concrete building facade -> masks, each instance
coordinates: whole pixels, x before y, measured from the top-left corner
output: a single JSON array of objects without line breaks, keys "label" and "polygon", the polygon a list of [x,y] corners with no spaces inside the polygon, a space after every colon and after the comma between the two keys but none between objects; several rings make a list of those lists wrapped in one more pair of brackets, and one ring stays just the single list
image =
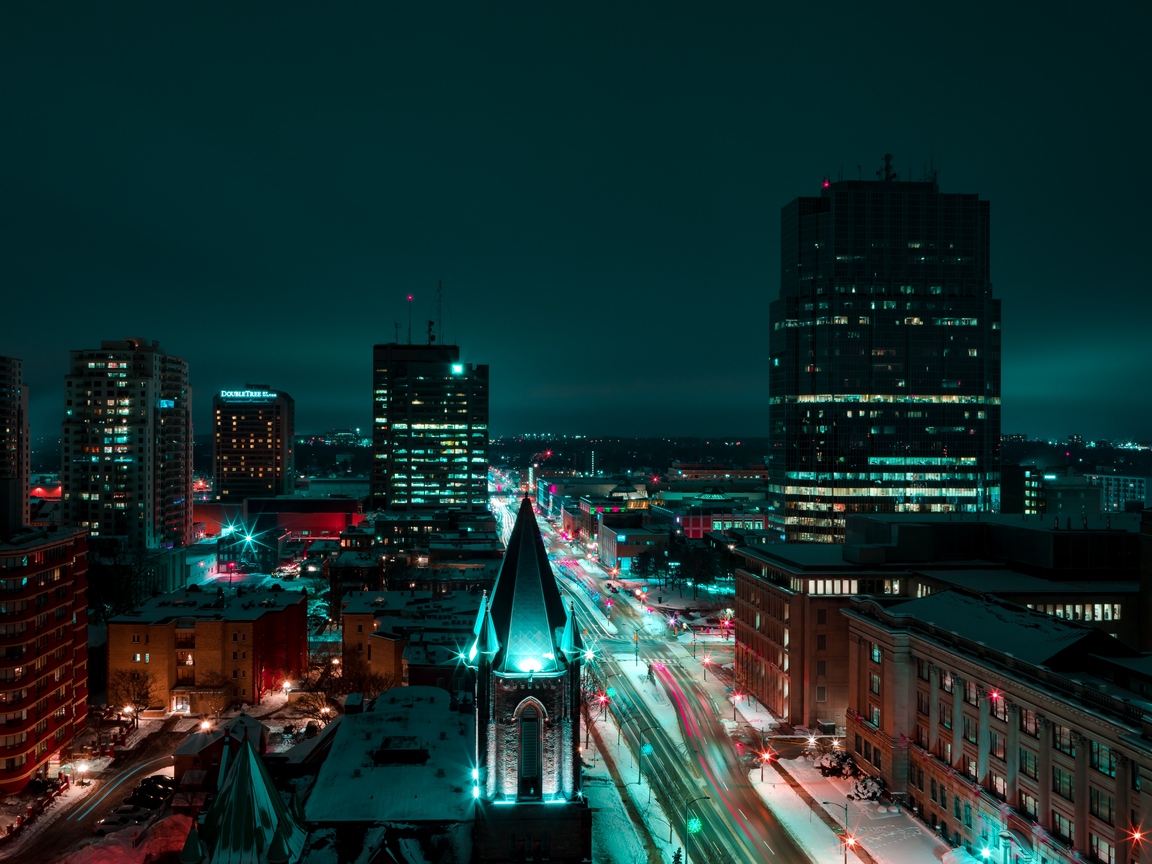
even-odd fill
[{"label": "concrete building facade", "polygon": [[0,494],[10,501],[6,506],[14,509],[18,525],[30,525],[29,499],[30,487],[30,436],[28,416],[28,389],[23,380],[22,360],[0,356]]},{"label": "concrete building facade", "polygon": [[84,729],[88,711],[87,538],[83,531],[49,528],[33,529],[9,524],[0,540],[0,590],[3,600],[0,610],[0,792],[17,793],[34,777],[48,778],[50,764],[66,760],[75,737]]},{"label": "concrete building facade", "polygon": [[70,351],[69,370],[65,378],[65,418],[62,424],[62,463],[63,501],[66,520],[87,529],[93,538],[118,540],[131,549],[179,548],[193,543],[191,399],[187,362],[162,351],[158,342],[139,339],[102,342],[100,348]]},{"label": "concrete building facade", "polygon": [[1130,862],[1145,860],[1146,826],[1152,824],[1152,686],[1152,668],[1147,657],[1088,625],[1057,619],[1005,602],[946,592],[905,602],[887,603],[858,598],[848,607],[850,688],[846,743],[865,772],[882,778],[888,789],[955,846],[963,846],[979,859],[1070,864],[1075,861]]},{"label": "concrete building facade", "polygon": [[295,480],[294,451],[294,401],[288,394],[270,389],[267,385],[246,385],[245,389],[220,391],[213,398],[213,444],[214,494],[217,499],[227,502],[292,494]]},{"label": "concrete building facade", "polygon": [[461,362],[459,346],[434,344],[422,345],[390,343],[373,347],[373,464],[371,490],[374,506],[396,510],[456,507],[477,511],[487,507],[489,366]]}]

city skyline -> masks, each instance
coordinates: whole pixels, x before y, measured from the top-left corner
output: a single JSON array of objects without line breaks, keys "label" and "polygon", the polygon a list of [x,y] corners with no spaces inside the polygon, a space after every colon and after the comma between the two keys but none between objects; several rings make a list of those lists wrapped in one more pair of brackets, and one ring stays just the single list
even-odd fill
[{"label": "city skyline", "polygon": [[879,15],[847,5],[813,11],[738,8],[721,13],[672,4],[655,17],[639,9],[507,7],[496,9],[360,9],[318,19],[282,12],[273,22],[246,10],[74,9],[54,17],[34,6],[10,12],[0,42],[11,131],[0,175],[7,197],[0,279],[9,288],[1,353],[24,360],[33,437],[59,432],[68,352],[106,339],[145,338],[188,360],[196,433],[207,434],[213,394],[259,380],[294,394],[301,431],[370,424],[370,346],[396,339],[421,343],[432,319],[438,340],[461,345],[463,360],[492,366],[491,430],[626,435],[767,435],[769,406],[765,351],[769,303],[779,290],[779,211],[795,197],[818,194],[822,180],[870,178],[890,151],[903,181],[936,167],[946,188],[990,200],[993,289],[1003,301],[1003,430],[1042,437],[1147,438],[1152,409],[1126,397],[1126,370],[1141,367],[1152,300],[1141,290],[1143,208],[1152,181],[1139,170],[1149,118],[1139,110],[1140,38],[1152,12],[1087,17],[1070,5],[1044,11],[967,9],[968,18],[912,7]]}]

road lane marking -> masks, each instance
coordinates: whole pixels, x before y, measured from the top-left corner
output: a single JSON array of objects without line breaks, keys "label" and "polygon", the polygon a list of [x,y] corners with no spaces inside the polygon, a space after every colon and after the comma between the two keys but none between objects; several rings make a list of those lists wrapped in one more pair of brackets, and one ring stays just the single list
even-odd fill
[{"label": "road lane marking", "polygon": [[91,811],[102,803],[127,779],[146,767],[172,758],[170,754],[150,761],[134,768],[121,775],[118,779],[96,796],[91,805],[82,811],[78,810],[66,818],[70,820],[81,820],[87,817]]},{"label": "road lane marking", "polygon": [[775,855],[775,853],[771,846],[769,845],[767,841],[763,841],[769,852],[773,855]]}]

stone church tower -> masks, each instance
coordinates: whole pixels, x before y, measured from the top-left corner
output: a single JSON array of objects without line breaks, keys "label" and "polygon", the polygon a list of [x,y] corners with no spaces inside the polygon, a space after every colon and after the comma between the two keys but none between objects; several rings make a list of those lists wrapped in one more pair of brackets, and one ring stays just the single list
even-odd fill
[{"label": "stone church tower", "polygon": [[476,707],[477,860],[483,863],[546,859],[575,864],[591,860],[591,812],[584,801],[581,786],[580,720],[583,650],[573,610],[565,608],[528,498],[522,502],[492,595],[483,599],[477,619],[470,663],[477,664]]}]

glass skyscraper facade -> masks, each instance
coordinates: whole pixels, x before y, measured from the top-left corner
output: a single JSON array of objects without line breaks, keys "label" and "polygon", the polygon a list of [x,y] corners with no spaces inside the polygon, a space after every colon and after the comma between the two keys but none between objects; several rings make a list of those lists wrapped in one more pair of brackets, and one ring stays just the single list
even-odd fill
[{"label": "glass skyscraper facade", "polygon": [[1000,301],[992,297],[989,261],[989,203],[972,194],[941,193],[936,181],[900,182],[888,170],[876,181],[825,182],[819,196],[797,198],[782,209],[780,296],[771,304],[769,345],[771,524],[791,542],[841,542],[846,514],[880,512],[977,512],[997,509],[999,496],[1000,376]]},{"label": "glass skyscraper facade", "polygon": [[421,345],[390,343],[373,346],[373,450],[372,495],[374,506],[396,510],[456,507],[467,509],[487,509],[489,366],[461,363],[458,345]]}]

